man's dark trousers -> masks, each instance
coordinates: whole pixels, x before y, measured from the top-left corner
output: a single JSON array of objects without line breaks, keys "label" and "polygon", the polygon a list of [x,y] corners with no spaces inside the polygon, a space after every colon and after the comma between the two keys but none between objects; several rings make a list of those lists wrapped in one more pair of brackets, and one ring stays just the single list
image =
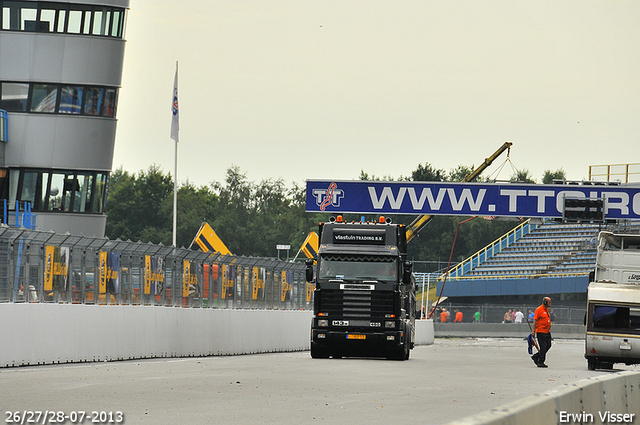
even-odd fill
[{"label": "man's dark trousers", "polygon": [[536,333],[537,340],[539,345],[540,351],[531,357],[536,360],[536,363],[540,364],[544,364],[546,359],[546,354],[551,347],[551,333]]}]

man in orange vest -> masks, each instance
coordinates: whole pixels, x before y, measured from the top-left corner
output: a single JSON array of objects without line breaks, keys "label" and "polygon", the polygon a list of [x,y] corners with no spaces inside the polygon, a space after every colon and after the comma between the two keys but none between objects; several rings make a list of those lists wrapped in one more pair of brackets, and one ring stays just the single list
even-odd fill
[{"label": "man in orange vest", "polygon": [[446,323],[447,322],[449,317],[449,313],[447,312],[446,308],[443,308],[441,313],[440,314],[440,320],[442,323]]},{"label": "man in orange vest", "polygon": [[532,337],[537,337],[539,347],[539,351],[530,357],[538,367],[544,368],[549,367],[545,364],[546,354],[551,347],[551,337],[550,330],[551,322],[549,312],[549,308],[551,304],[551,299],[548,297],[544,297],[542,303],[535,311],[534,315]]},{"label": "man in orange vest", "polygon": [[461,311],[457,310],[456,309],[455,320],[454,318],[454,323],[461,323],[463,319],[463,314]]}]

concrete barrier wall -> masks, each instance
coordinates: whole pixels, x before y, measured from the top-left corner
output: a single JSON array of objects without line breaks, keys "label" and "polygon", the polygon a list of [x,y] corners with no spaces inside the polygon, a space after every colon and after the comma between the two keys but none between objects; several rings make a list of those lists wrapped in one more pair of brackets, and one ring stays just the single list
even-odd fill
[{"label": "concrete barrier wall", "polygon": [[187,309],[167,307],[117,306],[103,306],[56,304],[0,304],[0,338],[2,345],[0,352],[0,366],[11,366],[75,362],[120,360],[140,358],[248,354],[253,353],[308,350],[311,312],[307,311]]},{"label": "concrete barrier wall", "polygon": [[449,425],[532,425],[566,423],[576,424],[581,423],[588,424],[621,423],[631,424],[640,422],[640,372],[632,371],[626,371],[617,373],[604,375],[565,385],[540,395],[536,395],[450,423]]},{"label": "concrete barrier wall", "polygon": [[[454,337],[465,338],[469,337],[482,338],[506,338],[510,337],[519,338],[526,338],[530,331],[529,325],[525,323],[521,324],[463,323],[434,323],[435,337]],[[552,337],[556,339],[585,339],[585,325],[554,324],[551,328]]]},{"label": "concrete barrier wall", "polygon": [[432,319],[426,320],[415,320],[416,328],[416,332],[414,341],[416,345],[430,345],[434,343],[435,334],[434,329],[434,323]]},{"label": "concrete barrier wall", "polygon": [[[191,309],[167,307],[71,305],[67,304],[0,304],[0,367],[60,363],[121,360],[143,358],[249,354],[270,352],[309,350],[311,311],[244,310]],[[420,344],[434,343],[433,321],[418,321],[416,337]]]}]

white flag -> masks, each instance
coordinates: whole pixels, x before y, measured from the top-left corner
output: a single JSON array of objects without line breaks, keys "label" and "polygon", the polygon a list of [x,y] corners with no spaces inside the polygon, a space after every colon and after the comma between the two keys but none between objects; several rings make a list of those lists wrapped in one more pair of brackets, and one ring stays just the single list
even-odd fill
[{"label": "white flag", "polygon": [[176,72],[174,82],[173,94],[172,107],[171,136],[177,143],[179,138],[178,134],[179,130],[179,120],[178,97],[178,63],[176,63]]}]

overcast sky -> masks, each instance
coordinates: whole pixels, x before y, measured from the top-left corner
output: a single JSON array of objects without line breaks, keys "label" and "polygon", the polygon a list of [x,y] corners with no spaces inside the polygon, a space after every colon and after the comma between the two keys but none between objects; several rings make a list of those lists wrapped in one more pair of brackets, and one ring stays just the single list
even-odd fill
[{"label": "overcast sky", "polygon": [[[135,173],[155,164],[174,175],[174,142],[170,137],[171,101],[176,60],[179,64],[180,141],[178,149],[178,181],[190,181],[199,186],[224,180],[226,169],[236,164],[253,181],[282,178],[288,184],[308,179],[357,180],[361,170],[377,176],[407,176],[424,162],[448,171],[459,165],[478,165],[507,140],[512,141],[511,162],[519,169],[527,169],[539,182],[545,170],[565,169],[568,179],[587,179],[589,165],[640,163],[640,1],[394,0],[245,1],[241,0],[132,0],[127,24],[125,61],[119,103],[114,166]],[[497,178],[508,179],[513,172],[508,164]]]}]

